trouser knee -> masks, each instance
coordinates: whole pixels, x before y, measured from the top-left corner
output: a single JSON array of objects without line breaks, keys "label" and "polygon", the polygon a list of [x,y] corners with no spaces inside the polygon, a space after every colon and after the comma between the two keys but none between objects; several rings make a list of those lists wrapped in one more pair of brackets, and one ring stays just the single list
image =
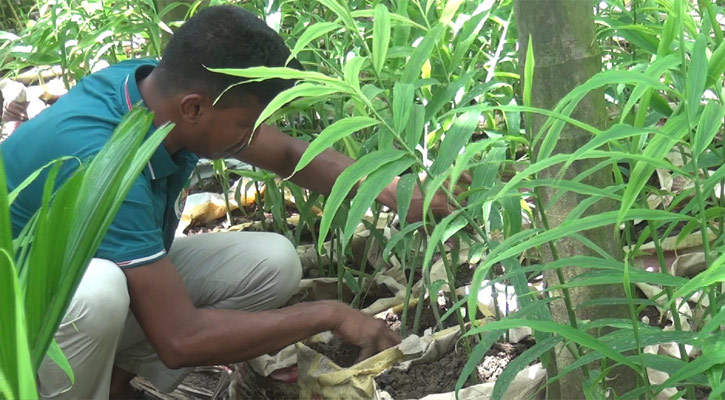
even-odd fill
[{"label": "trouser knee", "polygon": [[298,288],[302,275],[301,261],[295,248],[287,238],[278,234],[270,234],[268,240],[268,253],[261,266],[266,270],[270,277],[274,277],[274,288],[275,298],[274,303],[276,308],[286,302]]},{"label": "trouser knee", "polygon": [[63,322],[72,321],[75,328],[98,340],[110,336],[114,338],[122,331],[129,308],[130,302],[125,275],[119,267],[111,261],[100,259],[93,259],[90,264],[72,300]]}]

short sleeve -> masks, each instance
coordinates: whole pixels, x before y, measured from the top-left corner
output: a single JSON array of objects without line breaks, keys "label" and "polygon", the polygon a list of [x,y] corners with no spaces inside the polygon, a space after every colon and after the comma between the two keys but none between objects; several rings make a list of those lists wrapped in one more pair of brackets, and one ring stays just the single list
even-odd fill
[{"label": "short sleeve", "polygon": [[96,257],[107,259],[114,262],[122,268],[130,268],[150,263],[159,259],[166,255],[163,239],[162,230],[158,222],[159,217],[155,211],[151,188],[148,179],[142,174],[135,182],[110,226],[97,252]]}]

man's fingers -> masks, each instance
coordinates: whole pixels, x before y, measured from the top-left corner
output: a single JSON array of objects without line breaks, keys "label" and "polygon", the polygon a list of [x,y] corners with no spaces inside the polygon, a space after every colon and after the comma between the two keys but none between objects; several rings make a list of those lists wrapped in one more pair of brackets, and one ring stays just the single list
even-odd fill
[{"label": "man's fingers", "polygon": [[364,360],[376,354],[377,352],[378,351],[374,348],[376,347],[368,346],[364,346],[366,347],[362,347],[357,362]]},{"label": "man's fingers", "polygon": [[5,108],[5,121],[24,121],[28,120],[27,109],[27,103],[20,103],[13,101],[8,104]]}]

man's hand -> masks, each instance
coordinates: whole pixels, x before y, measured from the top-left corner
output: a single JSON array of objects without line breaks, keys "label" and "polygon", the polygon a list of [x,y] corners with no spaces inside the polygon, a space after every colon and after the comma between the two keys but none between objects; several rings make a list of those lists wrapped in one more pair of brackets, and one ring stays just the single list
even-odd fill
[{"label": "man's hand", "polygon": [[393,331],[389,329],[383,321],[364,314],[341,303],[338,303],[340,308],[338,322],[333,328],[332,332],[350,344],[360,347],[360,360],[365,359],[377,353],[400,343],[399,336]]},{"label": "man's hand", "polygon": [[6,121],[12,121],[23,122],[28,120],[28,116],[27,112],[28,102],[23,102],[11,101],[5,108],[3,115],[3,119]]}]

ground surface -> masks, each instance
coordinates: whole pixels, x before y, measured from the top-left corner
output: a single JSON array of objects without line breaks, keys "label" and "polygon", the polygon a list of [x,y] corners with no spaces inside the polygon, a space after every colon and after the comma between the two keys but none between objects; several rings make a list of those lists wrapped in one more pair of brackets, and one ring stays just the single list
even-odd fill
[{"label": "ground surface", "polygon": [[[382,374],[375,379],[378,388],[386,391],[394,398],[420,398],[429,394],[449,392],[455,390],[455,384],[467,360],[467,356],[463,349],[457,349],[434,362],[414,365],[407,371],[394,369]],[[502,343],[495,343],[492,348],[488,351],[477,368],[477,376],[478,382],[482,383],[495,381],[511,360],[531,346],[526,343],[514,344]]]}]

